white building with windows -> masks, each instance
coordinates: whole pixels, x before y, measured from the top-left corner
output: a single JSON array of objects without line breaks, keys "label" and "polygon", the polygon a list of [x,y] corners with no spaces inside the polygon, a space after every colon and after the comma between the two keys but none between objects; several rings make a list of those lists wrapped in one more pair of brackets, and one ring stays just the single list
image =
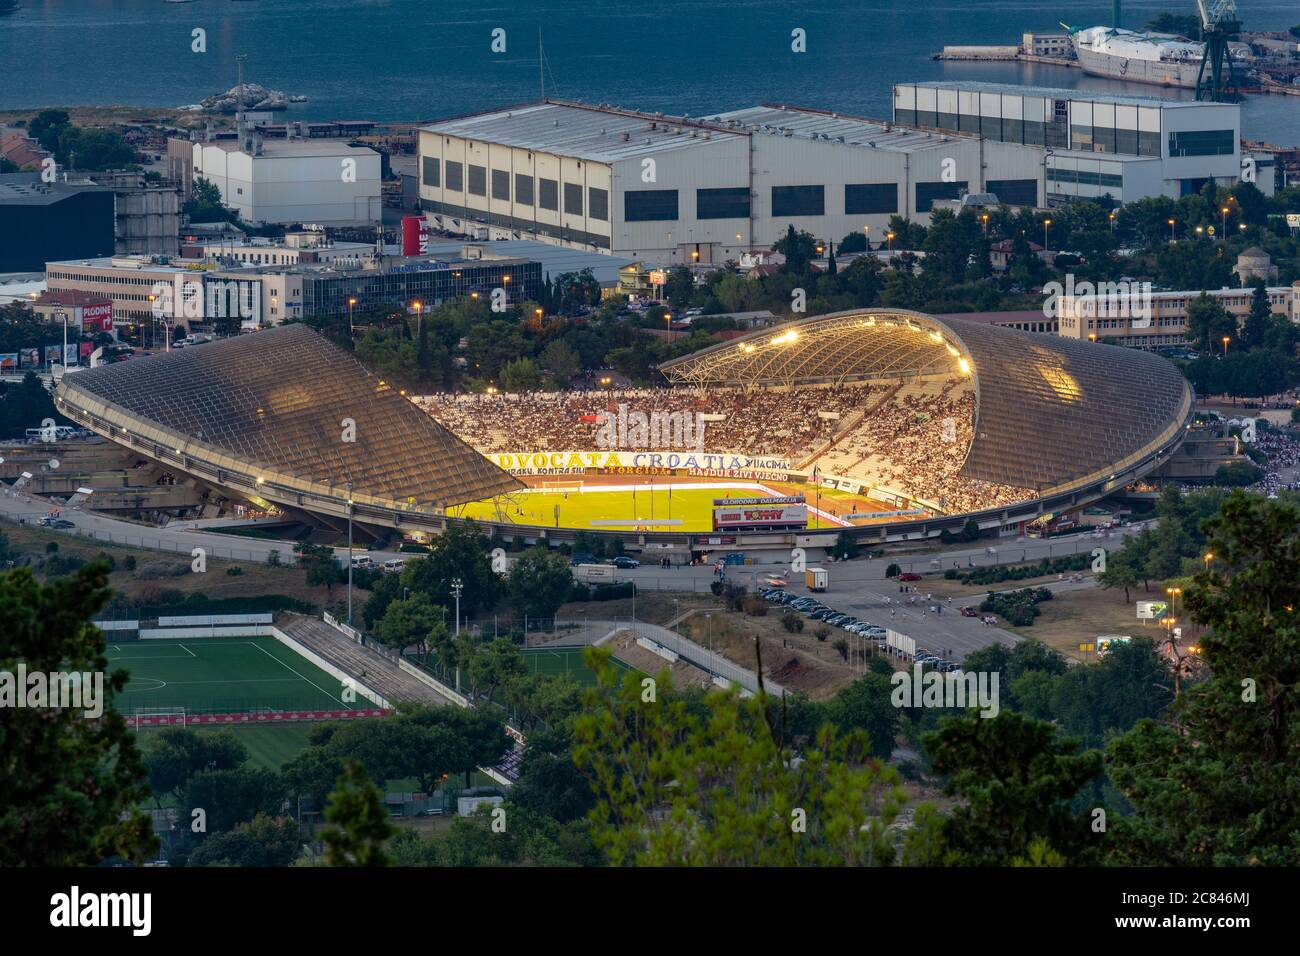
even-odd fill
[{"label": "white building with windows", "polygon": [[987,141],[1023,146],[1034,150],[1044,165],[1047,202],[1108,196],[1125,203],[1149,196],[1181,197],[1198,191],[1209,181],[1226,186],[1248,178],[1267,195],[1273,194],[1273,167],[1258,157],[1243,157],[1240,147],[1240,105],[1154,97],[1120,96],[1094,92],[985,83],[937,81],[894,85],[894,118],[897,123],[982,137]]}]

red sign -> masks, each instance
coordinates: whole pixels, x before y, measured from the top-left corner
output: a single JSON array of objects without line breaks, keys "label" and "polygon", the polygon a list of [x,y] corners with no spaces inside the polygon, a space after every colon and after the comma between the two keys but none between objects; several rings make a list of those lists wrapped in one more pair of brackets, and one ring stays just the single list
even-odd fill
[{"label": "red sign", "polygon": [[402,254],[406,256],[425,255],[428,250],[428,225],[423,216],[405,216],[402,221]]},{"label": "red sign", "polygon": [[113,328],[112,306],[111,301],[99,304],[87,305],[82,307],[82,332],[110,332]]}]

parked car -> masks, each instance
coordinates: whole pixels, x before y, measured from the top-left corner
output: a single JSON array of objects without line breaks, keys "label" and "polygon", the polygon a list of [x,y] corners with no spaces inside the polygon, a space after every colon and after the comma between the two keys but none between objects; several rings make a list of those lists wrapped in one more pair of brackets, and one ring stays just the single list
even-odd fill
[{"label": "parked car", "polygon": [[922,580],[922,575],[909,572],[898,575],[898,580],[905,582],[913,582]]},{"label": "parked car", "polygon": [[75,528],[75,524],[72,522],[65,519],[58,519],[51,522],[50,527],[57,529],[70,529]]},{"label": "parked car", "polygon": [[625,555],[620,555],[611,560],[611,564],[615,567],[621,569],[632,569],[640,567],[640,561]]},{"label": "parked car", "polygon": [[588,553],[575,552],[571,555],[570,566],[576,566],[586,564],[595,564],[599,563],[595,557]]}]

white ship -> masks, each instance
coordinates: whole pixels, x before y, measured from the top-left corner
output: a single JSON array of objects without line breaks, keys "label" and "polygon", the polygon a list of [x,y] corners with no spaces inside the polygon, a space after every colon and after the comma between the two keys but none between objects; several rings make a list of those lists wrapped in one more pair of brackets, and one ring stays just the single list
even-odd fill
[{"label": "white ship", "polygon": [[1091,75],[1172,87],[1195,88],[1203,56],[1202,45],[1174,35],[1136,32],[1118,28],[1099,26],[1073,32],[1071,36],[1076,55],[1084,72]]}]

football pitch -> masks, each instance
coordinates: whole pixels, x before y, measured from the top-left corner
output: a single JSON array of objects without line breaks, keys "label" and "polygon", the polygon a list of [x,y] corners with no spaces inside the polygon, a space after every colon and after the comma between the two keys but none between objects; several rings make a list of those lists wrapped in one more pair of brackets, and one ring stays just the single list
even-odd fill
[{"label": "football pitch", "polygon": [[340,682],[271,637],[199,638],[183,640],[145,640],[108,644],[110,669],[126,668],[131,677],[123,693],[114,698],[117,710],[124,715],[182,708],[189,714],[261,711],[367,709],[377,705],[357,692],[355,702],[345,702]]},{"label": "football pitch", "polygon": [[[768,497],[766,492],[747,488],[685,487],[678,485],[670,489],[659,487],[652,490],[645,486],[614,490],[531,490],[515,492],[499,498],[469,503],[456,511],[457,515],[481,520],[545,526],[613,531],[643,528],[649,530],[707,531],[712,529],[713,498],[750,496]],[[609,521],[627,522],[613,525],[599,523]]]},{"label": "football pitch", "polygon": [[[568,648],[555,650],[549,649],[532,649],[523,651],[523,658],[530,674],[548,676],[569,675],[581,687],[596,686],[596,675],[583,662],[583,648]],[[612,657],[610,662],[619,670],[632,670],[629,666]]]},{"label": "football pitch", "polygon": [[[774,486],[753,481],[721,484],[677,484],[672,487],[641,485],[614,488],[591,483],[587,488],[532,488],[485,500],[469,503],[450,510],[453,515],[491,522],[606,531],[647,531],[712,532],[713,501],[724,498],[762,498],[786,495],[805,495],[811,512],[815,500],[833,514],[880,511],[890,506],[868,500],[864,496],[824,487],[818,496],[812,487],[787,483]],[[826,516],[809,518],[812,527],[832,527],[847,521]],[[853,524],[869,522],[867,518],[852,520]]]}]

